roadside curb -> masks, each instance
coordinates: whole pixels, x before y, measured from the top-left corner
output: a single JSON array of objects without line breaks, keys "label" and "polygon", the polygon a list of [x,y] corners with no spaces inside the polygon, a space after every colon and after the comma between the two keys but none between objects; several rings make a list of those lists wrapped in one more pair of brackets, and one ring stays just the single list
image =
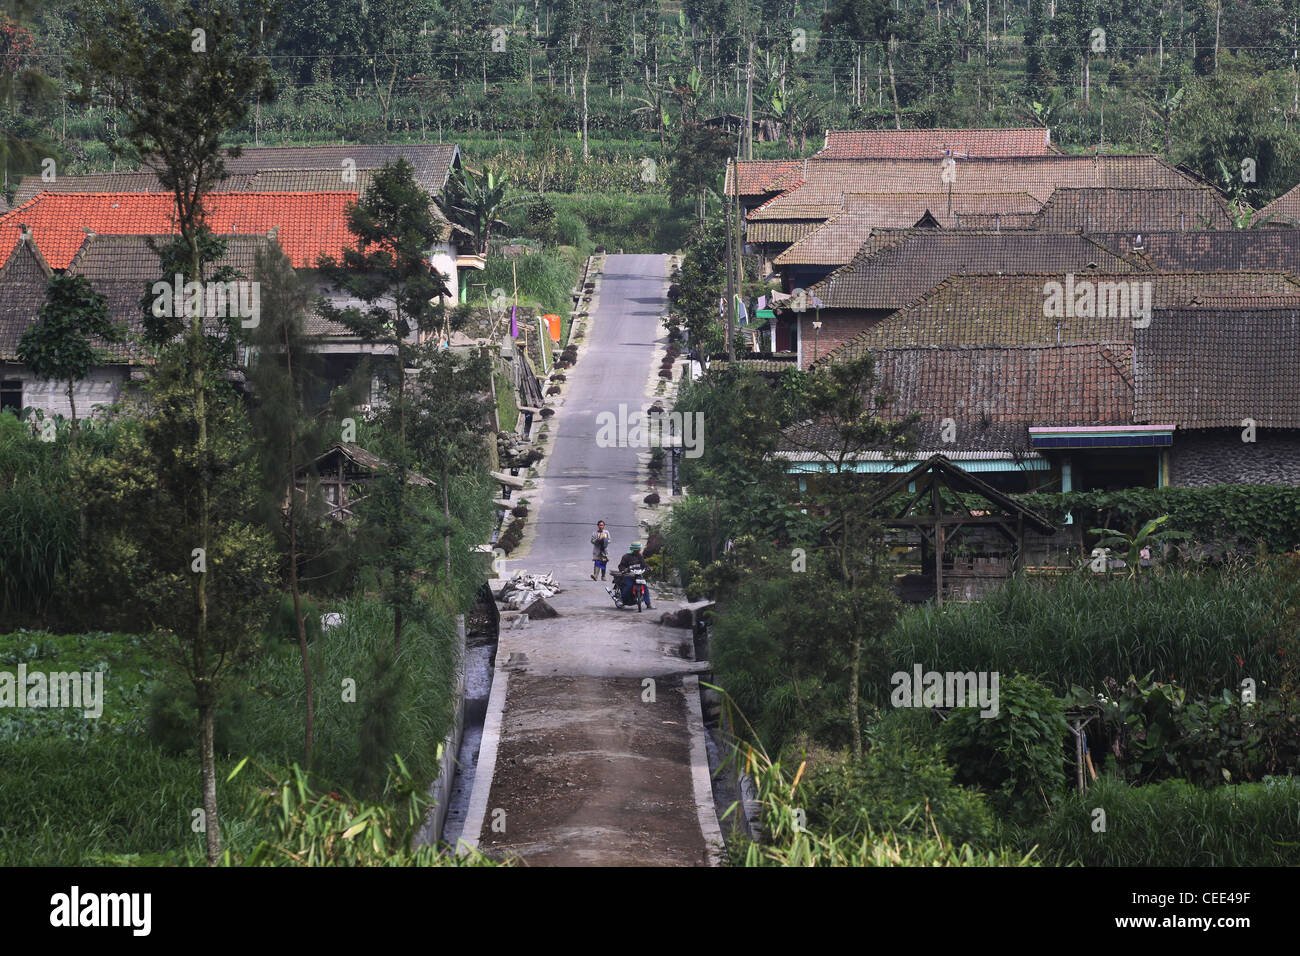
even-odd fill
[{"label": "roadside curb", "polygon": [[692,674],[683,677],[683,688],[686,699],[687,719],[690,747],[691,778],[699,823],[706,850],[708,866],[721,866],[724,850],[724,840],[715,808],[707,750],[705,740],[707,732],[703,720],[698,676]]}]

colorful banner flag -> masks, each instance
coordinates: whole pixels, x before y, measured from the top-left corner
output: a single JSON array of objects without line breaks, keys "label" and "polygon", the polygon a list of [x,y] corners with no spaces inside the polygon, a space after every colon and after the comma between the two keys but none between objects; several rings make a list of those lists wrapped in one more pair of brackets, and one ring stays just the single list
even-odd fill
[{"label": "colorful banner flag", "polygon": [[512,305],[511,312],[511,318],[510,333],[512,337],[517,339],[520,335],[517,323],[517,315],[516,317],[517,306]]}]

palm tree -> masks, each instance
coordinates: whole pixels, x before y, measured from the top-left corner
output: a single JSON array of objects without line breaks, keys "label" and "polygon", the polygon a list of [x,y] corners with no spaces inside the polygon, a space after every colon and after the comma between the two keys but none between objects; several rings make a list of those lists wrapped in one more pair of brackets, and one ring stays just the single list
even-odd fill
[{"label": "palm tree", "polygon": [[480,173],[461,166],[449,182],[447,198],[447,215],[457,224],[469,230],[475,238],[476,248],[480,254],[486,255],[493,227],[506,225],[497,217],[508,208],[518,203],[520,198],[506,198],[507,175],[495,175],[487,166]]}]

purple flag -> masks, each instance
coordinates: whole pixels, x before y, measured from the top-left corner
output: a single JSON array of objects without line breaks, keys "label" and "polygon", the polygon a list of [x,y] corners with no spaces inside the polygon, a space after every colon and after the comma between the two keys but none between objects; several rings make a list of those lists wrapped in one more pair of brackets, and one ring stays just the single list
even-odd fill
[{"label": "purple flag", "polygon": [[516,318],[516,314],[517,306],[512,305],[510,331],[512,338],[519,338],[519,331]]}]

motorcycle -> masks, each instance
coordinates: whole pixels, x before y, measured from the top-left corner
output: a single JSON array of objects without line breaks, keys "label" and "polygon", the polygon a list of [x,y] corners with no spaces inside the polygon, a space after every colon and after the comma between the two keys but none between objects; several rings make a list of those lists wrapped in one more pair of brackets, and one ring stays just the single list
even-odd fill
[{"label": "motorcycle", "polygon": [[649,603],[648,591],[645,579],[645,568],[638,565],[629,568],[627,572],[615,572],[610,585],[604,587],[613,600],[616,608],[632,607],[632,603],[624,603],[622,596],[622,585],[625,578],[629,577],[633,579],[632,592],[632,600],[636,605],[638,612],[642,611],[644,606]]}]

